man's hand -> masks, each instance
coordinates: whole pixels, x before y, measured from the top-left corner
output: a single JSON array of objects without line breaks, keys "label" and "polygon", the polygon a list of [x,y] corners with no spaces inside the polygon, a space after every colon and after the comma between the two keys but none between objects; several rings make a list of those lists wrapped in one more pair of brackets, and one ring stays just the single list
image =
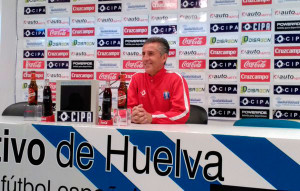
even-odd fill
[{"label": "man's hand", "polygon": [[149,113],[144,109],[142,104],[139,105],[134,107],[133,106],[132,113],[132,122],[139,124],[145,124],[149,123],[148,124],[152,122],[152,115]]}]

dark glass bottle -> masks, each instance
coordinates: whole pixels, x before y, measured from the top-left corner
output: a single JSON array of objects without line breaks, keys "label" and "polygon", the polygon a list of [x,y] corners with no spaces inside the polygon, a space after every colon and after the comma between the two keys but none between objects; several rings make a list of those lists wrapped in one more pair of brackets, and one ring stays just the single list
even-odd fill
[{"label": "dark glass bottle", "polygon": [[118,109],[126,109],[127,107],[127,88],[125,78],[125,73],[121,72],[120,77],[120,84],[118,90]]},{"label": "dark glass bottle", "polygon": [[112,94],[110,86],[110,81],[106,81],[105,89],[103,93],[102,111],[102,114],[101,119],[104,120],[110,120],[111,118],[112,99]]},{"label": "dark glass bottle", "polygon": [[45,81],[43,92],[43,115],[44,117],[51,116],[53,115],[52,100],[52,94],[51,89],[49,85],[49,81],[47,78]]},{"label": "dark glass bottle", "polygon": [[37,105],[38,101],[38,87],[36,83],[36,75],[35,71],[32,71],[31,74],[31,79],[30,84],[28,90],[29,94],[28,95],[28,104],[31,105]]}]

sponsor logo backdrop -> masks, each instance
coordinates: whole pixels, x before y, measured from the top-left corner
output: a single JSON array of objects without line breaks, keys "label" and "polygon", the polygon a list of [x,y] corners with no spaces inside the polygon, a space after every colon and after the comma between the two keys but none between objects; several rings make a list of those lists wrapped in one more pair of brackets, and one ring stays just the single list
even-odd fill
[{"label": "sponsor logo backdrop", "polygon": [[[17,101],[27,101],[27,89],[22,86],[29,83],[31,70],[36,70],[39,75],[37,82],[42,90],[44,78],[49,78],[52,84],[55,96],[55,80],[71,79],[98,80],[101,86],[107,78],[113,81],[118,79],[119,72],[126,71],[128,83],[135,72],[143,71],[142,56],[142,46],[146,39],[154,36],[167,38],[171,48],[166,68],[180,73],[186,78],[191,90],[191,103],[203,106],[208,111],[210,119],[226,119],[233,120],[258,116],[264,118],[273,118],[273,111],[282,110],[290,110],[298,112],[298,85],[300,81],[300,18],[300,5],[298,0],[242,0],[210,0],[146,0],[135,2],[128,0],[20,0],[18,10],[18,49],[16,91],[17,95]],[[193,92],[195,83],[201,88],[201,94]],[[113,95],[113,107],[116,107],[117,95]],[[112,88],[117,88],[119,83],[115,83]]]}]

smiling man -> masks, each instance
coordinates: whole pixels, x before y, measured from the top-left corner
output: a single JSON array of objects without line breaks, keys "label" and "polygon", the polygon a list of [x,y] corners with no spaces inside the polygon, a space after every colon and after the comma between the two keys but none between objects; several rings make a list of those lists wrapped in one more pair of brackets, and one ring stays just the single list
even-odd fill
[{"label": "smiling man", "polygon": [[189,118],[190,104],[188,88],[186,81],[181,75],[175,72],[167,71],[164,66],[168,57],[169,49],[169,43],[163,38],[153,37],[150,38],[144,43],[142,51],[142,59],[145,71],[144,73],[137,73],[133,75],[128,90],[128,108],[132,108],[132,122],[140,124],[152,123],[155,124],[181,124],[186,122]]}]

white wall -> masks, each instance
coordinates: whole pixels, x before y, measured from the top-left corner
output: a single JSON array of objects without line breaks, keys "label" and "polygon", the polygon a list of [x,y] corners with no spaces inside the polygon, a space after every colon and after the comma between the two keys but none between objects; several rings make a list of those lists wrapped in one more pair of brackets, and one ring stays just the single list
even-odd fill
[{"label": "white wall", "polygon": [[17,42],[16,29],[16,5],[17,0],[0,0],[0,17],[1,15],[0,24],[1,28],[0,33],[0,116],[3,110],[9,105],[15,102],[15,81],[16,49]]}]

